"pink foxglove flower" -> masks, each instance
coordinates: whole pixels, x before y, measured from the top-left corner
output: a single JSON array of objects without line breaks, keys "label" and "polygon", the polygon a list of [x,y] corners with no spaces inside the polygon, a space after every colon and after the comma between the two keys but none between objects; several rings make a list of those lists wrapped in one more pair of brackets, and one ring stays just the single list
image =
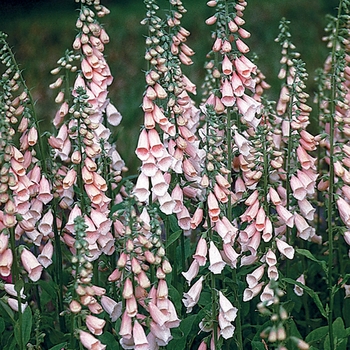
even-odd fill
[{"label": "pink foxglove flower", "polygon": [[273,280],[277,281],[279,277],[279,275],[277,267],[274,264],[273,266],[269,266],[267,270],[267,274],[269,279],[272,280]]},{"label": "pink foxglove flower", "polygon": [[193,260],[193,261],[189,268],[187,272],[182,272],[182,274],[185,278],[188,284],[189,285],[190,285],[192,280],[196,277],[197,277],[199,270],[199,265],[197,260]]},{"label": "pink foxglove flower", "polygon": [[304,218],[308,220],[313,220],[314,218],[314,214],[316,210],[310,203],[307,199],[305,199],[301,201],[298,201],[298,205],[301,213]]},{"label": "pink foxglove flower", "polygon": [[238,309],[232,305],[230,301],[223,295],[221,291],[219,291],[219,301],[220,309],[222,310],[223,314],[224,317],[227,321],[232,322],[235,320],[237,315]]},{"label": "pink foxglove flower", "polygon": [[209,260],[210,262],[209,269],[212,273],[216,274],[220,274],[226,264],[223,260],[221,255],[218,249],[214,243],[215,242],[210,241],[209,254]]},{"label": "pink foxglove flower", "polygon": [[203,282],[204,277],[202,275],[190,289],[187,293],[184,293],[184,297],[182,300],[187,310],[186,312],[189,313],[191,312],[193,307],[197,304],[202,290]]},{"label": "pink foxglove flower", "polygon": [[265,286],[262,293],[260,297],[260,300],[267,303],[267,305],[271,305],[273,303],[274,295],[274,291],[270,288],[269,284]]},{"label": "pink foxglove flower", "polygon": [[39,280],[40,279],[43,268],[43,267],[38,261],[34,254],[32,253],[27,249],[23,249],[21,253],[21,261],[23,266],[28,273],[28,277],[33,281],[35,282]]},{"label": "pink foxglove flower", "polygon": [[251,273],[246,276],[246,280],[249,288],[253,288],[258,284],[260,280],[263,276],[265,268],[265,265],[263,264],[257,268]]},{"label": "pink foxglove flower", "polygon": [[104,310],[108,313],[110,317],[112,322],[114,322],[121,316],[122,312],[122,302],[117,302],[110,298],[110,297],[103,295],[101,298],[101,304]]},{"label": "pink foxglove flower", "polygon": [[106,321],[102,319],[92,315],[88,315],[86,318],[86,325],[91,333],[95,335],[101,335],[103,331],[103,327],[105,326]]},{"label": "pink foxglove flower", "polygon": [[91,350],[102,350],[106,349],[106,345],[104,345],[97,339],[94,336],[87,332],[80,330],[79,333],[79,337],[82,344],[86,349]]},{"label": "pink foxglove flower", "polygon": [[294,217],[292,213],[283,206],[281,205],[277,205],[276,208],[276,210],[282,221],[283,222],[289,227],[292,228],[294,225]]},{"label": "pink foxglove flower", "polygon": [[222,310],[220,310],[218,318],[218,321],[220,330],[220,334],[224,339],[228,339],[233,337],[234,332],[235,328],[231,323],[231,322],[226,319]]},{"label": "pink foxglove flower", "polygon": [[266,255],[265,260],[266,258],[266,262],[269,266],[273,266],[277,264],[277,259],[275,253],[270,249],[269,249]]},{"label": "pink foxglove flower", "polygon": [[52,264],[53,246],[51,240],[48,240],[44,247],[43,248],[37,259],[40,264],[45,268],[46,268]]},{"label": "pink foxglove flower", "polygon": [[131,339],[132,337],[132,320],[130,316],[128,315],[126,311],[125,311],[122,316],[122,319],[119,331],[119,333],[123,338],[127,339]]},{"label": "pink foxglove flower", "polygon": [[149,344],[143,328],[136,319],[134,322],[133,329],[133,338],[135,346],[135,350],[145,350],[149,349]]},{"label": "pink foxglove flower", "polygon": [[202,237],[201,237],[198,242],[195,254],[193,256],[194,259],[198,262],[199,266],[203,266],[206,264],[207,258],[207,253],[208,251],[207,244],[206,240]]},{"label": "pink foxglove flower", "polygon": [[243,293],[243,300],[244,302],[248,301],[252,299],[259,294],[264,284],[264,282],[260,282],[260,283],[255,286],[256,287],[250,288],[246,288]]},{"label": "pink foxglove flower", "polygon": [[281,254],[282,254],[288,258],[289,259],[293,259],[294,257],[294,252],[295,252],[294,248],[285,242],[280,239],[276,238],[277,247]]}]

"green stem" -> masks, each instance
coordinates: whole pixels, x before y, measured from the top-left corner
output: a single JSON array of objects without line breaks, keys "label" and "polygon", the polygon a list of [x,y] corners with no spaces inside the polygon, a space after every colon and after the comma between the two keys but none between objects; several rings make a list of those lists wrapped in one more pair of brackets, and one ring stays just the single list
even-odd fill
[{"label": "green stem", "polygon": [[336,72],[336,54],[337,46],[335,42],[339,34],[339,25],[341,14],[343,1],[340,0],[336,24],[335,39],[332,46],[332,51],[331,60],[332,64],[331,81],[330,117],[330,144],[329,157],[330,161],[329,166],[329,187],[328,191],[327,214],[328,247],[328,272],[327,281],[329,293],[329,308],[327,317],[328,321],[328,326],[330,346],[330,350],[335,350],[334,344],[333,321],[334,294],[332,286],[333,286],[333,255],[334,251],[333,242],[334,237],[333,218],[333,208],[335,196],[334,195],[335,190],[334,181],[334,150],[335,146],[334,144],[335,140],[334,133],[335,124],[334,117],[335,117],[337,81]]},{"label": "green stem", "polygon": [[[63,272],[62,251],[61,247],[60,234],[58,230],[57,223],[55,219],[53,222],[55,249],[55,270],[57,272],[53,275],[57,278],[56,283],[58,286],[58,311],[60,328],[63,333],[65,330],[65,326],[64,317],[60,315],[64,309],[63,302]],[[57,218],[57,211],[56,209],[57,201],[55,198],[52,208],[54,217]]]}]

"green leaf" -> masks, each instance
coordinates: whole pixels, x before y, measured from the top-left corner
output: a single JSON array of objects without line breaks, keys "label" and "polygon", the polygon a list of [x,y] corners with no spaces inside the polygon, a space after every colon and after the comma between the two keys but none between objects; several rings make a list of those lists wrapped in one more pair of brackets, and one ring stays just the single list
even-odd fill
[{"label": "green leaf", "polygon": [[14,333],[16,340],[17,344],[21,344],[21,342],[23,346],[27,344],[29,342],[31,334],[32,326],[32,314],[31,310],[28,306],[24,311],[22,315],[22,318],[17,321],[14,329]]},{"label": "green leaf", "polygon": [[4,332],[5,328],[5,322],[3,318],[0,318],[0,334],[2,334]]},{"label": "green leaf", "polygon": [[179,327],[186,337],[191,332],[193,324],[196,318],[196,315],[191,315],[182,320]]},{"label": "green leaf", "polygon": [[99,337],[100,342],[108,347],[105,348],[108,350],[117,350],[121,349],[117,340],[110,332],[106,332],[106,331],[100,336]]},{"label": "green leaf", "polygon": [[23,313],[22,316],[22,321],[23,325],[22,330],[23,344],[27,344],[29,342],[31,334],[32,328],[32,312],[30,308],[28,306]]},{"label": "green leaf", "polygon": [[166,248],[167,248],[176,241],[177,241],[183,232],[182,230],[179,230],[171,234],[169,238],[166,243]]},{"label": "green leaf", "polygon": [[327,264],[326,262],[322,260],[318,260],[311,252],[305,249],[298,249],[297,247],[296,251],[298,255],[299,254],[306,257],[311,260],[319,264],[325,273],[326,274],[328,274],[328,269]]},{"label": "green leaf", "polygon": [[325,326],[318,328],[309,333],[305,339],[305,341],[311,345],[317,345],[317,348],[320,348],[321,343],[328,333],[328,326]]},{"label": "green leaf", "polygon": [[290,284],[296,285],[303,289],[303,290],[309,294],[309,295],[313,300],[324,318],[327,318],[327,314],[317,293],[315,292],[309,287],[297,281],[290,278],[283,278],[283,282],[284,281]]},{"label": "green leaf", "polygon": [[335,338],[336,342],[336,349],[342,350],[346,350],[347,341],[348,337],[348,333],[346,329],[344,327],[344,323],[341,317],[338,317],[333,323],[333,325],[332,325]]},{"label": "green leaf", "polygon": [[49,350],[61,350],[61,349],[66,347],[67,345],[67,343],[65,342],[58,344],[50,348]]},{"label": "green leaf", "polygon": [[[2,316],[2,317],[9,316],[5,318],[8,319],[14,326],[15,322],[14,313],[12,309],[9,306],[9,305],[1,300],[0,301],[0,312]],[[1,311],[3,310],[4,312]]]}]

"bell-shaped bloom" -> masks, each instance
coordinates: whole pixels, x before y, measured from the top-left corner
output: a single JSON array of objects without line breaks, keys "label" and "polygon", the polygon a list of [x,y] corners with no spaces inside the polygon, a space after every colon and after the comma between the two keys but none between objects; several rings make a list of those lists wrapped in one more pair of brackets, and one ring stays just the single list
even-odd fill
[{"label": "bell-shaped bloom", "polygon": [[46,268],[52,264],[53,246],[53,245],[50,239],[49,239],[42,250],[37,259],[41,265],[45,268]]},{"label": "bell-shaped bloom", "polygon": [[21,253],[21,261],[24,268],[28,273],[28,277],[34,282],[38,281],[40,279],[43,268],[43,267],[38,261],[34,254],[32,253],[27,249],[23,249]]},{"label": "bell-shaped bloom", "polygon": [[197,304],[202,290],[203,282],[203,277],[202,275],[190,289],[187,293],[184,293],[184,297],[182,300],[187,310],[186,312],[189,313],[191,312],[193,307]]},{"label": "bell-shaped bloom", "polygon": [[136,184],[133,190],[133,193],[137,198],[140,202],[147,202],[149,198],[150,193],[149,188],[149,178],[142,172],[141,172],[138,177]]},{"label": "bell-shaped bloom", "polygon": [[206,264],[207,258],[207,251],[208,253],[207,243],[206,241],[202,236],[198,241],[196,250],[194,255],[193,256],[194,259],[198,262],[199,266],[203,266]]},{"label": "bell-shaped bloom", "polygon": [[166,193],[162,196],[158,196],[158,200],[160,205],[160,209],[164,214],[168,215],[172,214],[174,209],[176,205],[175,201],[172,198],[168,192],[164,192]]},{"label": "bell-shaped bloom", "polygon": [[184,230],[190,230],[191,226],[191,218],[188,210],[186,206],[183,206],[180,212],[176,214],[178,221],[179,226]]},{"label": "bell-shaped bloom", "polygon": [[28,142],[29,146],[33,146],[37,143],[38,137],[38,132],[36,128],[34,127],[33,127],[29,130],[28,135]]},{"label": "bell-shaped bloom", "polygon": [[168,316],[161,312],[161,311],[153,302],[149,302],[148,306],[150,315],[155,323],[159,324],[159,326],[163,326],[168,320]]},{"label": "bell-shaped bloom", "polygon": [[234,141],[238,148],[240,153],[244,156],[248,156],[250,154],[251,148],[250,143],[246,138],[236,131],[235,130]]},{"label": "bell-shaped bloom", "polygon": [[281,254],[282,254],[288,258],[289,259],[293,259],[294,257],[294,252],[295,252],[294,248],[285,242],[280,239],[276,238],[277,247]]},{"label": "bell-shaped bloom", "polygon": [[212,222],[216,222],[219,218],[220,210],[217,199],[216,198],[215,196],[211,191],[208,196],[207,201],[209,212],[209,217],[210,217]]},{"label": "bell-shaped bloom", "polygon": [[47,236],[51,233],[53,232],[52,226],[53,224],[53,215],[51,209],[49,209],[42,218],[38,226],[38,230],[44,235],[42,236]]},{"label": "bell-shaped bloom", "polygon": [[107,119],[108,123],[112,125],[113,126],[117,126],[120,124],[122,117],[120,113],[113,104],[109,103],[108,104],[106,107],[106,111]]},{"label": "bell-shaped bloom", "polygon": [[39,184],[39,192],[37,198],[38,199],[45,204],[49,203],[52,200],[53,196],[51,193],[51,190],[49,182],[43,175],[42,177]]},{"label": "bell-shaped bloom", "polygon": [[222,221],[220,218],[215,224],[215,229],[218,234],[219,234],[223,241],[223,243],[231,243],[232,238],[232,234],[226,226]]},{"label": "bell-shaped bloom", "polygon": [[232,86],[228,79],[225,79],[222,85],[222,92],[221,90],[222,95],[221,102],[222,102],[224,106],[228,107],[233,106],[234,102],[235,104],[236,99],[233,92]]},{"label": "bell-shaped bloom", "polygon": [[163,154],[164,150],[164,146],[160,139],[159,135],[156,129],[150,129],[148,132],[148,138],[150,149],[150,153],[156,158],[160,158]]},{"label": "bell-shaped bloom", "polygon": [[131,317],[127,314],[126,310],[122,315],[122,319],[119,332],[119,335],[126,339],[132,339],[132,322]]},{"label": "bell-shaped bloom", "polygon": [[231,322],[226,319],[222,310],[220,310],[218,318],[218,321],[220,330],[220,334],[224,339],[228,339],[233,337],[234,332],[235,328],[231,323]]},{"label": "bell-shaped bloom", "polygon": [[189,285],[190,285],[192,280],[197,277],[199,270],[199,265],[197,260],[193,260],[193,261],[188,270],[189,271],[183,272],[182,273],[182,274],[185,278],[188,284]]},{"label": "bell-shaped bloom", "polygon": [[243,96],[245,89],[241,79],[235,71],[232,74],[231,83],[234,95],[239,97]]},{"label": "bell-shaped bloom", "polygon": [[300,210],[301,214],[305,219],[309,220],[313,220],[314,218],[314,214],[316,210],[310,203],[307,199],[305,199],[301,201],[298,201],[298,203]]},{"label": "bell-shaped bloom", "polygon": [[133,329],[133,338],[135,346],[134,350],[145,350],[150,349],[148,341],[143,328],[136,319],[134,322]]},{"label": "bell-shaped bloom", "polygon": [[231,302],[225,297],[221,291],[219,291],[219,301],[220,309],[222,310],[224,318],[228,321],[231,322],[233,322],[236,318],[238,310],[237,308],[233,306]]},{"label": "bell-shaped bloom", "polygon": [[275,254],[270,248],[267,253],[265,258],[266,262],[269,266],[273,266],[277,264],[277,259]]},{"label": "bell-shaped bloom", "polygon": [[164,196],[168,189],[169,185],[165,180],[164,176],[161,171],[157,171],[155,175],[152,177],[151,178],[152,187],[152,191],[157,197],[161,197]]},{"label": "bell-shaped bloom", "polygon": [[145,129],[143,129],[140,134],[139,137],[138,144],[135,152],[138,158],[142,161],[146,160],[148,158],[149,154],[150,147],[148,137],[147,130]]},{"label": "bell-shaped bloom", "polygon": [[288,227],[292,228],[294,225],[294,215],[282,205],[277,205],[276,208],[276,210],[282,222],[286,224]]},{"label": "bell-shaped bloom", "polygon": [[126,299],[126,311],[130,318],[131,317],[135,317],[137,313],[138,309],[137,302],[135,296],[130,297],[132,298]]},{"label": "bell-shaped bloom", "polygon": [[262,237],[263,241],[265,242],[269,242],[271,239],[273,235],[273,228],[271,220],[270,221],[269,217],[266,217],[265,222],[265,226],[263,230]]},{"label": "bell-shaped bloom", "polygon": [[230,243],[226,244],[223,244],[223,249],[222,253],[224,261],[230,266],[233,268],[236,268],[237,264],[237,260],[240,254],[239,254],[235,251]]},{"label": "bell-shaped bloom", "polygon": [[302,215],[295,213],[294,215],[294,219],[295,225],[297,229],[297,236],[305,240],[308,240],[310,237],[312,233],[312,228]]},{"label": "bell-shaped bloom", "polygon": [[209,269],[212,273],[216,274],[220,274],[226,264],[223,260],[221,255],[218,249],[214,243],[215,242],[210,241],[209,252],[209,263],[210,261]]},{"label": "bell-shaped bloom", "polygon": [[246,280],[249,288],[253,288],[258,284],[260,280],[263,276],[265,269],[265,263],[257,268],[251,273],[246,276]]},{"label": "bell-shaped bloom", "polygon": [[107,313],[110,317],[112,322],[114,322],[121,316],[122,312],[122,302],[117,302],[110,298],[110,297],[103,295],[101,298],[101,304],[103,308]]},{"label": "bell-shaped bloom", "polygon": [[267,270],[267,274],[269,279],[272,280],[273,280],[277,281],[279,277],[278,269],[277,269],[276,265],[272,265],[274,266],[269,266]]},{"label": "bell-shaped bloom", "polygon": [[157,346],[164,346],[164,347],[169,343],[172,338],[170,331],[170,330],[166,325],[160,326],[156,323],[155,322],[151,322],[150,325],[150,329],[151,333],[155,336],[156,340]]},{"label": "bell-shaped bloom", "polygon": [[92,315],[88,315],[86,318],[86,325],[90,332],[95,335],[101,335],[103,331],[103,329],[106,323],[106,321],[102,319]]},{"label": "bell-shaped bloom", "polygon": [[292,175],[290,179],[290,185],[292,189],[293,193],[293,195],[297,200],[301,200],[305,199],[306,195],[307,195],[307,191],[303,184],[299,179],[299,178],[294,175]]},{"label": "bell-shaped bloom", "polygon": [[79,333],[79,338],[82,344],[86,349],[91,350],[102,350],[106,349],[106,345],[104,345],[97,339],[94,336],[87,332],[80,330]]},{"label": "bell-shaped bloom", "polygon": [[225,55],[223,60],[222,63],[222,72],[226,75],[230,75],[232,74],[232,70],[233,66],[232,63],[229,58]]},{"label": "bell-shaped bloom", "polygon": [[274,296],[274,291],[270,288],[269,284],[265,286],[262,293],[260,297],[260,300],[267,303],[267,305],[272,305],[275,294]]},{"label": "bell-shaped bloom", "polygon": [[261,206],[258,211],[256,218],[255,224],[255,228],[259,231],[263,231],[265,227],[266,217],[266,215],[263,207]]},{"label": "bell-shaped bloom", "polygon": [[243,300],[244,302],[248,301],[252,299],[259,294],[264,284],[264,282],[260,282],[260,283],[255,286],[256,287],[250,288],[246,288],[243,293]]},{"label": "bell-shaped bloom", "polygon": [[131,281],[130,278],[126,278],[125,282],[124,280],[124,285],[122,295],[124,299],[129,299],[133,297],[134,293],[133,286]]},{"label": "bell-shaped bloom", "polygon": [[203,208],[199,207],[197,207],[196,210],[193,215],[191,221],[191,229],[193,230],[197,228],[202,221],[203,219]]}]

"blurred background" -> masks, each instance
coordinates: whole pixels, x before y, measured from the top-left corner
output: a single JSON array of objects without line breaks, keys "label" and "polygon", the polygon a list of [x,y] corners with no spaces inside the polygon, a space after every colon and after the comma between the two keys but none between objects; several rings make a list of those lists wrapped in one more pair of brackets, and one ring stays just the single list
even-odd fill
[{"label": "blurred background", "polygon": [[[47,88],[56,78],[50,75],[50,70],[56,67],[57,60],[64,55],[65,50],[70,48],[76,34],[75,25],[78,4],[71,0],[56,0],[8,1],[0,0],[0,30],[8,34],[8,40],[14,51],[28,85],[36,102],[38,116],[43,120],[43,130],[50,130],[51,126],[50,122],[54,116],[57,108],[54,102],[55,92]],[[281,84],[277,77],[279,69],[280,47],[274,40],[278,34],[279,21],[283,17],[291,21],[290,28],[292,39],[306,64],[309,73],[308,90],[312,101],[314,87],[314,72],[316,68],[322,67],[328,53],[326,45],[322,42],[327,13],[334,14],[339,0],[248,0],[248,4],[244,17],[246,21],[244,28],[253,34],[246,42],[259,59],[257,63],[262,72],[266,75],[266,81],[273,86],[267,93],[267,98],[277,99]],[[146,66],[143,56],[145,51],[144,38],[147,29],[139,24],[145,13],[143,0],[102,0],[101,2],[111,10],[111,14],[102,20],[111,39],[105,51],[114,79],[108,95],[124,117],[120,126],[116,128],[117,147],[129,168],[131,173],[135,173],[138,164],[134,152],[140,127],[143,122],[143,114],[140,106],[145,85],[143,72]],[[197,54],[193,57],[194,65],[183,68],[185,74],[198,86],[195,100],[200,101],[201,91],[200,87],[203,81],[205,56],[212,46],[211,28],[204,24],[205,19],[213,14],[213,9],[206,6],[206,0],[182,0],[188,11],[181,24],[192,33],[187,43]],[[168,8],[167,0],[158,0],[159,5],[163,8]]]}]

